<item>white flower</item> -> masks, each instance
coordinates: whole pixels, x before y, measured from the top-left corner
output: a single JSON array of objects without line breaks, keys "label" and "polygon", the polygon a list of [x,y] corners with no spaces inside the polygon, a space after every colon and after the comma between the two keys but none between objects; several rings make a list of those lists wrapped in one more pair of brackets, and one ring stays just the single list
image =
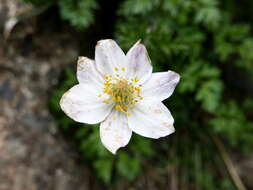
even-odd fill
[{"label": "white flower", "polygon": [[85,57],[80,57],[78,61],[77,72],[77,78],[79,83],[66,92],[61,99],[60,104],[63,111],[74,120],[78,122],[91,124],[100,123],[100,133],[101,141],[108,150],[115,154],[118,149],[127,145],[132,135],[132,131],[142,136],[156,139],[162,137],[169,135],[175,131],[173,126],[174,120],[170,112],[161,101],[171,96],[180,78],[178,74],[172,71],[152,73],[152,66],[146,48],[139,41],[128,51],[126,55],[124,53],[115,41],[108,39],[99,41],[96,46],[95,53],[95,61]]}]

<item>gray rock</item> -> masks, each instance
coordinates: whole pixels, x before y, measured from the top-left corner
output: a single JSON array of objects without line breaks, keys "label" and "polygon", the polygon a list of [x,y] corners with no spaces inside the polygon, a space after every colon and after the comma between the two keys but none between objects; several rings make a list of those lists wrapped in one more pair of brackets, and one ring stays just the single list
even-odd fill
[{"label": "gray rock", "polygon": [[[71,64],[74,66],[77,58],[77,46],[74,40],[68,32],[58,33],[53,33],[40,32],[39,34],[33,33],[30,48],[24,56],[22,44],[26,36],[31,34],[28,28],[32,27],[29,20],[27,25],[26,22],[19,25],[13,32],[8,41],[3,43],[3,37],[0,36],[0,169],[0,190],[71,190],[69,189],[81,190],[90,189],[90,177],[89,170],[84,167],[79,165],[76,161],[77,155],[61,136],[47,107],[47,101],[50,95],[50,91],[58,80],[59,74],[66,65]],[[65,46],[62,46],[62,41],[69,43]]]}]

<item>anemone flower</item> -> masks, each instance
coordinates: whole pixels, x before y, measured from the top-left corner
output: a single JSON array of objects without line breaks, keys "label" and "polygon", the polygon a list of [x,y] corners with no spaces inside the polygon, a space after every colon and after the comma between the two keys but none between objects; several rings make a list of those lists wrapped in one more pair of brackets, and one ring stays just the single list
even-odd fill
[{"label": "anemone flower", "polygon": [[133,132],[145,137],[157,139],[169,135],[175,131],[173,124],[174,120],[169,110],[162,102],[162,101],[171,96],[180,78],[179,74],[172,71],[152,73],[152,66],[145,46],[139,41],[125,54],[115,41],[109,39],[98,41],[95,50],[95,61],[85,57],[79,57],[77,68],[77,77],[79,84],[75,85],[62,96],[60,103],[61,108],[69,117],[78,122],[90,124],[100,123],[100,137],[103,144],[109,151],[115,154],[118,149],[127,145]]}]

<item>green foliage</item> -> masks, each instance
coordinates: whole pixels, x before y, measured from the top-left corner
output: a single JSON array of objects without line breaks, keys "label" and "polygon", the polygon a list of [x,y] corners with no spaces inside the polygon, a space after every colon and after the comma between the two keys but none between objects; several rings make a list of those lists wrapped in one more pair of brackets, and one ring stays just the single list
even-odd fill
[{"label": "green foliage", "polygon": [[[172,152],[170,160],[168,161],[171,168],[177,168],[178,178],[178,189],[183,189],[194,186],[193,190],[194,189],[214,190],[215,189],[227,189],[236,190],[229,178],[228,174],[223,170],[223,162],[218,154],[214,154],[216,148],[212,142],[208,140],[203,133],[200,129],[190,136],[186,134],[182,134],[175,137],[173,142],[174,148],[171,152]],[[198,126],[197,124],[192,126],[192,130],[196,130]],[[224,180],[220,180],[221,177]],[[219,181],[217,184],[217,180]]]},{"label": "green foliage", "polygon": [[56,2],[56,0],[50,0],[44,1],[46,0],[23,0],[26,2],[31,3],[38,6],[44,5],[48,5],[52,4]]},{"label": "green foliage", "polygon": [[98,7],[98,6],[95,0],[61,0],[58,2],[61,16],[64,19],[70,21],[71,25],[78,29],[81,29],[86,27],[94,21],[94,16],[92,11]]},{"label": "green foliage", "polygon": [[[252,48],[252,39],[250,31],[252,29],[249,24],[241,23],[233,23],[232,18],[234,13],[220,1],[212,0],[167,0],[156,3],[152,1],[145,2],[145,6],[138,6],[138,12],[129,7],[134,5],[131,0],[125,0],[119,12],[121,17],[118,21],[115,34],[116,38],[125,49],[128,49],[135,40],[141,38],[148,49],[155,70],[158,71],[171,69],[180,73],[181,79],[179,86],[176,90],[178,93],[176,98],[169,104],[174,105],[173,111],[176,122],[176,126],[178,130],[175,138],[180,139],[174,148],[182,154],[174,155],[178,168],[185,167],[182,172],[183,174],[180,178],[181,183],[190,186],[192,181],[194,181],[198,189],[235,189],[227,176],[222,174],[223,181],[219,182],[215,180],[220,172],[209,170],[215,166],[220,167],[217,161],[209,163],[204,163],[218,151],[214,148],[210,148],[207,153],[203,152],[206,145],[195,154],[198,161],[191,163],[192,157],[192,151],[195,147],[184,148],[180,145],[193,144],[198,147],[203,143],[203,138],[196,142],[194,135],[200,131],[205,138],[212,142],[212,140],[208,137],[208,133],[215,133],[221,135],[231,146],[247,150],[253,145],[252,121],[250,121],[251,117],[247,115],[249,111],[241,107],[241,102],[236,95],[239,89],[230,87],[231,82],[226,80],[224,76],[227,68],[232,68],[236,70],[240,67],[245,74],[250,76],[249,72],[253,71]],[[186,128],[191,129],[184,138],[182,133]],[[197,166],[202,162],[204,165],[209,164],[209,169],[202,166]],[[196,166],[196,172],[191,170],[192,166]],[[182,142],[185,137],[189,138],[187,142]],[[249,101],[244,104],[249,106]],[[185,189],[184,185],[179,189]],[[243,94],[240,99],[244,98]]]},{"label": "green foliage", "polygon": [[32,3],[37,6],[46,6],[50,7],[53,6],[57,6],[59,9],[60,15],[62,19],[70,22],[70,23],[75,29],[80,30],[87,28],[88,26],[94,22],[94,12],[98,7],[97,1],[95,0],[25,0],[23,1]]},{"label": "green foliage", "polygon": [[153,6],[154,6],[158,5],[159,1],[160,0],[152,0],[154,1],[146,0],[137,0],[139,1],[133,0],[127,0],[129,1],[125,1],[122,5],[121,12],[126,15],[133,14],[141,14],[151,10]]},{"label": "green foliage", "polygon": [[[178,172],[179,189],[235,189],[224,168],[216,148],[209,137],[209,133],[221,136],[227,147],[235,148],[246,151],[252,149],[253,143],[253,118],[252,111],[253,107],[252,90],[253,58],[253,49],[252,26],[242,21],[251,17],[249,13],[238,11],[237,6],[241,6],[235,1],[201,0],[165,0],[161,1],[155,0],[126,0],[119,3],[114,34],[116,39],[125,50],[129,49],[137,40],[142,39],[142,43],[146,45],[155,71],[173,70],[181,74],[181,80],[175,94],[164,103],[170,108],[175,119],[175,125],[177,132],[172,136],[156,141],[134,135],[126,149],[120,149],[116,156],[112,156],[102,145],[99,138],[98,126],[79,125],[67,118],[61,111],[58,104],[60,98],[64,92],[74,84],[76,84],[74,71],[67,70],[59,88],[54,93],[50,101],[50,106],[60,127],[65,131],[70,131],[82,158],[89,162],[97,177],[108,185],[115,184],[123,180],[134,180],[137,176],[142,175],[146,168],[145,164],[150,163],[154,169],[155,174],[157,168],[176,168]],[[69,20],[77,28],[83,24],[87,26],[94,20],[93,10],[98,7],[95,1],[88,0],[74,1],[65,0],[59,3],[62,18]],[[242,72],[248,80],[233,77],[236,72]],[[82,11],[83,7],[87,7],[88,12]],[[251,85],[244,87],[243,93],[240,89],[247,84]],[[236,81],[239,85],[233,85]],[[231,76],[235,80],[230,80]],[[83,22],[84,17],[87,21]]]},{"label": "green foliage", "polygon": [[225,137],[231,145],[235,146],[239,146],[242,148],[240,149],[246,148],[245,144],[253,144],[253,140],[252,136],[253,132],[253,122],[248,121],[243,111],[235,101],[229,101],[225,104],[220,105],[215,117],[209,121],[211,126],[212,126],[214,131],[220,134]]},{"label": "green foliage", "polygon": [[192,92],[196,92],[195,98],[196,100],[201,102],[202,104],[203,109],[210,112],[214,112],[218,106],[221,96],[223,88],[223,83],[217,78],[220,76],[220,72],[218,68],[214,66],[203,61],[193,61],[192,63],[185,66],[185,70],[183,70],[182,79],[184,81],[179,87],[179,91],[183,93]]},{"label": "green foliage", "polygon": [[[123,152],[121,152],[118,156],[118,161],[116,167],[119,175],[129,180],[131,180],[135,179],[138,174],[140,174],[141,168],[140,169],[141,163],[141,159],[133,159],[127,154]],[[140,143],[142,143],[141,140]],[[129,172],[130,171],[132,172]]]}]

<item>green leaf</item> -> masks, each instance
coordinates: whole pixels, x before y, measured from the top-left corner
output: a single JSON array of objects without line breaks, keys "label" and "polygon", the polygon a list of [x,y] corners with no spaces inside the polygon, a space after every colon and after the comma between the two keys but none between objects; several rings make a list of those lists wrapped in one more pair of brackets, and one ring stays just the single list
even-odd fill
[{"label": "green leaf", "polygon": [[78,29],[83,29],[87,27],[92,23],[94,22],[94,19],[93,12],[98,6],[97,2],[94,0],[61,0],[57,3],[59,3],[61,17],[64,19],[69,21],[71,25]]},{"label": "green leaf", "polygon": [[126,0],[122,5],[120,13],[126,15],[141,14],[145,14],[149,11],[155,6],[158,5],[159,1],[160,0],[151,0],[153,1],[147,0],[137,0],[139,1],[133,0]]},{"label": "green leaf", "polygon": [[196,95],[196,100],[201,101],[203,109],[212,113],[213,112],[215,112],[218,107],[220,103],[221,96],[223,88],[223,85],[221,81],[219,80],[214,79],[212,80],[204,81],[201,86]]},{"label": "green leaf", "polygon": [[107,159],[103,159],[95,160],[94,163],[94,167],[98,176],[101,180],[107,184],[109,184],[112,176],[113,160],[109,158],[105,158]]},{"label": "green leaf", "polygon": [[140,160],[134,157],[132,157],[125,153],[122,152],[118,154],[118,160],[116,164],[116,167],[119,175],[120,175],[127,179],[132,180],[136,178],[139,174],[141,171],[140,165]]}]

